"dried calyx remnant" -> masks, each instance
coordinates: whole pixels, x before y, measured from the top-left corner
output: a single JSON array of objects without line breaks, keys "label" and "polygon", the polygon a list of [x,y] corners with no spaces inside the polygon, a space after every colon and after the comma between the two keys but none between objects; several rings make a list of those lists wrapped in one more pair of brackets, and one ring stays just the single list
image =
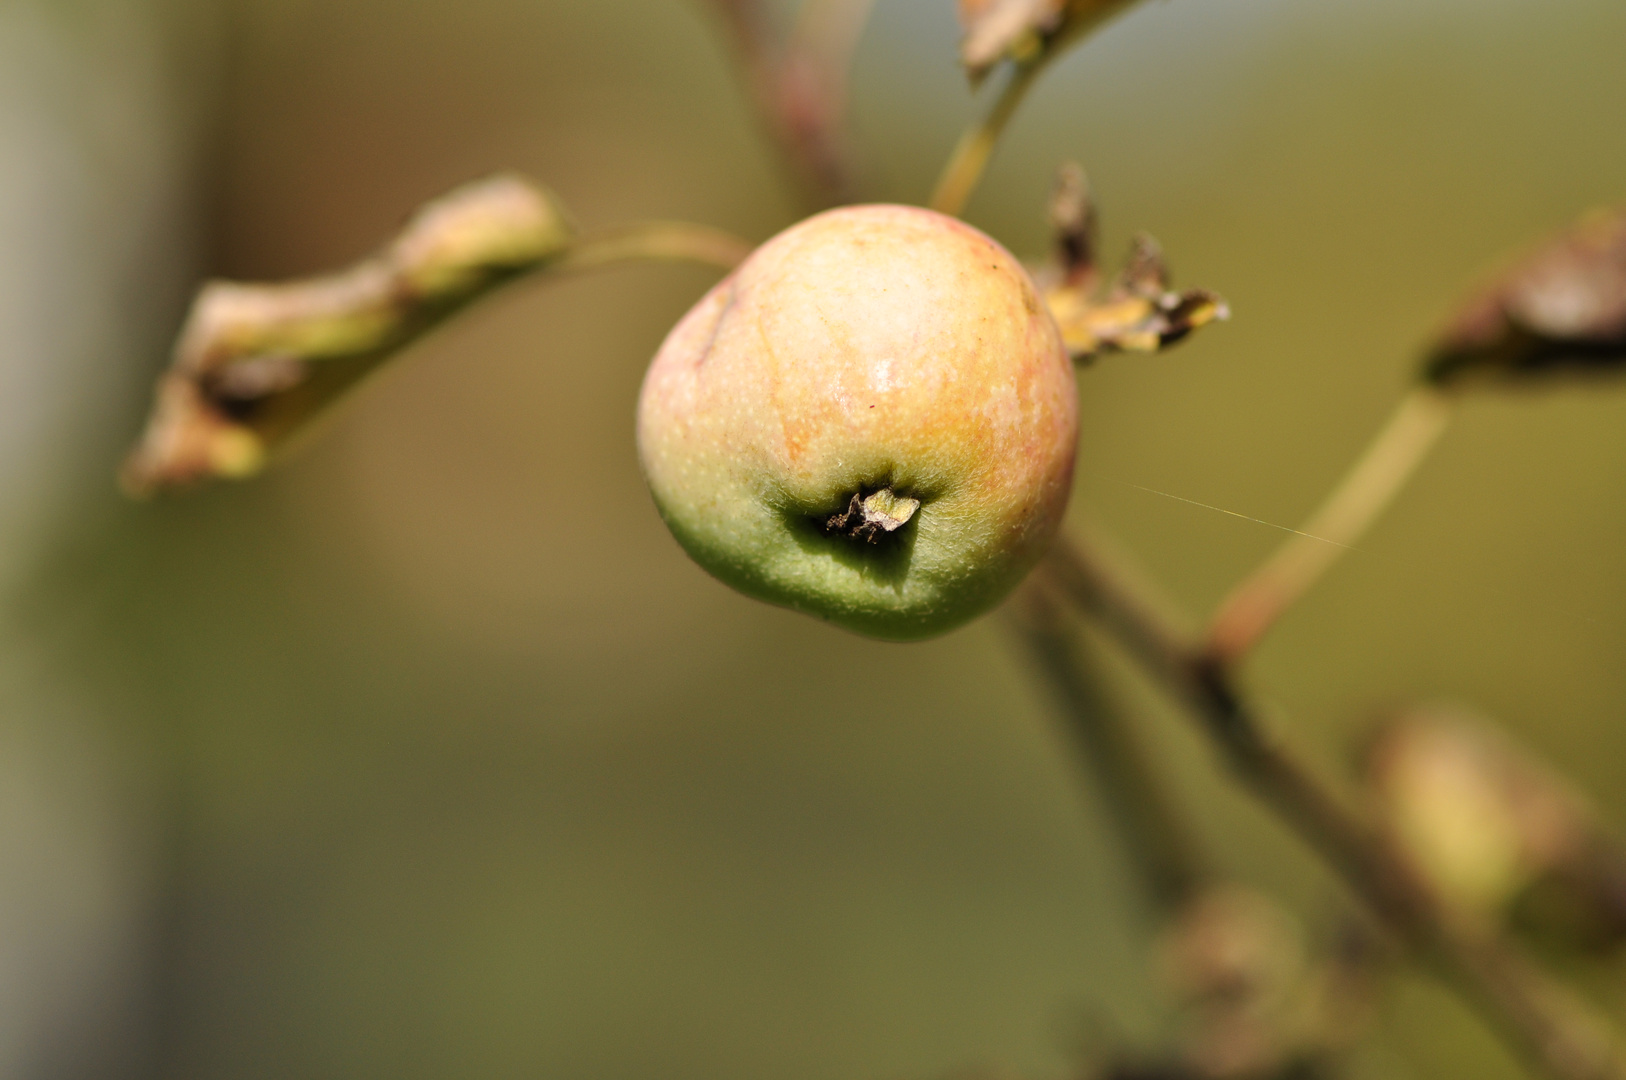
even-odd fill
[{"label": "dried calyx remnant", "polygon": [[959,0],[958,12],[965,35],[961,44],[961,61],[974,80],[979,80],[1003,59],[1019,64],[1035,64],[1053,54],[1066,43],[1129,5],[1130,0]]},{"label": "dried calyx remnant", "polygon": [[1105,351],[1153,352],[1178,342],[1203,325],[1229,318],[1229,308],[1221,297],[1205,289],[1172,290],[1162,252],[1156,241],[1143,234],[1136,237],[1125,267],[1105,285],[1097,257],[1097,216],[1085,174],[1075,163],[1061,169],[1049,208],[1056,243],[1049,263],[1035,273],[1073,359],[1084,362]]},{"label": "dried calyx remnant", "polygon": [[821,527],[828,535],[839,535],[874,544],[879,543],[883,537],[894,533],[908,523],[921,506],[920,500],[896,494],[889,488],[883,488],[867,495],[855,491],[843,511],[827,518]]}]

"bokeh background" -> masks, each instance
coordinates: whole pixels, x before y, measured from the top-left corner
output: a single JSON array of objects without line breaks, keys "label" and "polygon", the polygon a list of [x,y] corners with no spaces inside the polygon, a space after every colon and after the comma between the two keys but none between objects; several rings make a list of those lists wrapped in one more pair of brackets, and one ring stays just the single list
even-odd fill
[{"label": "bokeh background", "polygon": [[[366,252],[424,197],[499,167],[548,182],[587,226],[674,216],[765,238],[803,212],[743,98],[715,23],[697,0],[0,0],[0,1075],[13,1077],[921,1079],[985,1070],[1043,1080],[1068,1074],[1087,1040],[1156,1045],[1169,1011],[1146,958],[1152,925],[1101,806],[998,615],[930,644],[878,645],[735,596],[686,562],[641,487],[631,438],[634,393],[662,334],[713,279],[698,268],[649,266],[517,287],[428,340],[343,409],[297,457],[259,481],[136,506],[111,481],[199,276],[277,278],[332,267]],[[1110,358],[1082,376],[1083,440],[1074,512],[1106,522],[1192,612],[1207,610],[1282,534],[1157,492],[1289,525],[1308,512],[1399,396],[1420,343],[1463,289],[1498,258],[1597,204],[1625,199],[1626,8],[1611,0],[1151,1],[1077,49],[1045,79],[1012,129],[968,215],[1021,254],[1044,248],[1043,200],[1058,162],[1086,162],[1103,208],[1109,256],[1144,228],[1164,242],[1180,281],[1223,291],[1236,317],[1166,356]],[[1626,385],[1476,401],[1380,527],[1269,640],[1248,672],[1294,736],[1332,769],[1345,769],[1375,710],[1404,698],[1463,700],[1496,717],[1626,822]],[[852,121],[873,198],[919,202],[975,102],[953,60],[958,32],[948,0],[880,0],[856,62]],[[1296,842],[1238,795],[1154,693],[1125,683],[1203,834],[1235,875],[1294,906],[1314,932],[1346,901]],[[1399,980],[1351,1073],[1371,1077],[1502,1077],[1518,1072],[1472,1018],[1425,980]]]}]

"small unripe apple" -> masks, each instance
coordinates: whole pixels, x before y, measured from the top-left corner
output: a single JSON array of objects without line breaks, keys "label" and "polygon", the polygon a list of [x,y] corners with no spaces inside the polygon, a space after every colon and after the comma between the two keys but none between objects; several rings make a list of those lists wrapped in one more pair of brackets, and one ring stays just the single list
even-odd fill
[{"label": "small unripe apple", "polygon": [[800,610],[874,637],[915,640],[951,629],[996,604],[1042,555],[1063,517],[1070,487],[1078,421],[1074,372],[1056,327],[1028,273],[1000,244],[954,218],[912,206],[871,205],[835,209],[803,221],[766,243],[704,297],[673,329],[649,368],[639,402],[638,443],[642,465],[658,508],[677,540],[703,568],[748,595]]}]

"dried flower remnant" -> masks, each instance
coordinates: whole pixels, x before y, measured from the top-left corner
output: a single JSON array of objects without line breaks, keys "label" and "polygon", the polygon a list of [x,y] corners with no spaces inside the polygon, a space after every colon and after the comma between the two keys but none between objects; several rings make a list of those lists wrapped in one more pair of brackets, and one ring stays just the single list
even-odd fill
[{"label": "dried flower remnant", "polygon": [[823,527],[827,534],[843,535],[872,544],[879,543],[883,537],[893,534],[909,522],[921,505],[920,500],[895,494],[890,488],[883,488],[867,496],[855,492],[843,511],[828,518]]},{"label": "dried flower remnant", "polygon": [[1626,367],[1626,209],[1595,210],[1570,229],[1526,255],[1469,298],[1458,310],[1425,358],[1423,377],[1444,387],[1473,381],[1512,383],[1587,373],[1611,373]]},{"label": "dried flower remnant", "polygon": [[1133,0],[959,0],[958,13],[964,32],[961,47],[961,61],[974,80],[979,80],[1002,60],[1009,59],[1019,64],[1035,63],[1052,55],[1059,47],[1128,5]]},{"label": "dried flower remnant", "polygon": [[518,177],[500,176],[466,185],[422,207],[384,250],[348,269],[331,275],[280,284],[209,283],[197,296],[176,346],[172,367],[159,380],[154,408],[141,442],[127,460],[120,478],[128,493],[142,495],[211,478],[241,478],[259,471],[271,451],[392,353],[495,285],[566,252],[573,233],[550,193]]},{"label": "dried flower remnant", "polygon": [[1149,235],[1137,235],[1123,269],[1104,290],[1098,288],[1102,273],[1096,262],[1097,217],[1084,173],[1076,164],[1062,168],[1051,199],[1050,214],[1056,242],[1051,262],[1036,275],[1071,356],[1084,361],[1104,351],[1156,351],[1181,340],[1199,327],[1229,318],[1229,307],[1218,295],[1205,289],[1170,290],[1168,272],[1160,246]]}]

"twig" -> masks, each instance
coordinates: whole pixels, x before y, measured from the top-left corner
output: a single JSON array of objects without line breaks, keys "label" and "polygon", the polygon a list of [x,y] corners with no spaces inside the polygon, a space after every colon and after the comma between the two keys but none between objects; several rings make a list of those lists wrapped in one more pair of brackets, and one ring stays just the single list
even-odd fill
[{"label": "twig", "polygon": [[1529,963],[1502,940],[1455,917],[1402,852],[1361,814],[1347,805],[1312,770],[1268,732],[1235,684],[1228,667],[1208,653],[1203,642],[1168,619],[1099,551],[1088,545],[1061,541],[1044,566],[1055,588],[1113,632],[1125,648],[1187,702],[1210,738],[1246,786],[1327,859],[1381,920],[1433,965],[1530,1064],[1561,1080],[1620,1080],[1626,1073],[1611,1033],[1590,1008]]},{"label": "twig", "polygon": [[1209,625],[1209,648],[1218,660],[1231,664],[1247,653],[1286,610],[1312,587],[1365,532],[1428,454],[1449,423],[1455,398],[1432,386],[1422,384],[1410,391],[1347,475],[1320,508],[1299,531],[1280,546],[1271,557],[1228,595]]},{"label": "twig", "polygon": [[783,46],[778,45],[765,4],[758,0],[708,0],[724,22],[738,55],[749,94],[762,120],[800,183],[817,202],[828,204],[850,201],[856,189],[856,168],[845,130],[850,64],[875,0],[805,0],[793,31]]},{"label": "twig", "polygon": [[1142,744],[1123,716],[1121,706],[1105,692],[1097,666],[1091,663],[1077,632],[1065,622],[1052,597],[1044,590],[1030,586],[1020,594],[1012,622],[1063,708],[1067,723],[1122,835],[1123,845],[1151,899],[1167,914],[1179,911],[1213,876]]},{"label": "twig", "polygon": [[738,265],[753,250],[751,245],[727,232],[706,226],[677,222],[657,221],[627,225],[582,237],[548,267],[549,272],[563,272],[593,269],[633,261],[689,262],[727,271]]},{"label": "twig", "polygon": [[[958,217],[981,178],[1000,136],[1040,74],[1068,48],[1135,3],[1135,0],[1073,0],[1060,5],[1059,22],[1044,29],[1032,25],[1000,49],[1010,60],[1011,73],[986,114],[962,133],[927,203],[932,209]],[[995,59],[981,56],[976,63],[963,55],[975,80],[979,80]]]},{"label": "twig", "polygon": [[928,202],[928,207],[943,213],[958,216],[963,210],[984,172],[999,138],[1046,64],[1046,57],[1015,66],[986,114],[962,134],[940,176]]}]

